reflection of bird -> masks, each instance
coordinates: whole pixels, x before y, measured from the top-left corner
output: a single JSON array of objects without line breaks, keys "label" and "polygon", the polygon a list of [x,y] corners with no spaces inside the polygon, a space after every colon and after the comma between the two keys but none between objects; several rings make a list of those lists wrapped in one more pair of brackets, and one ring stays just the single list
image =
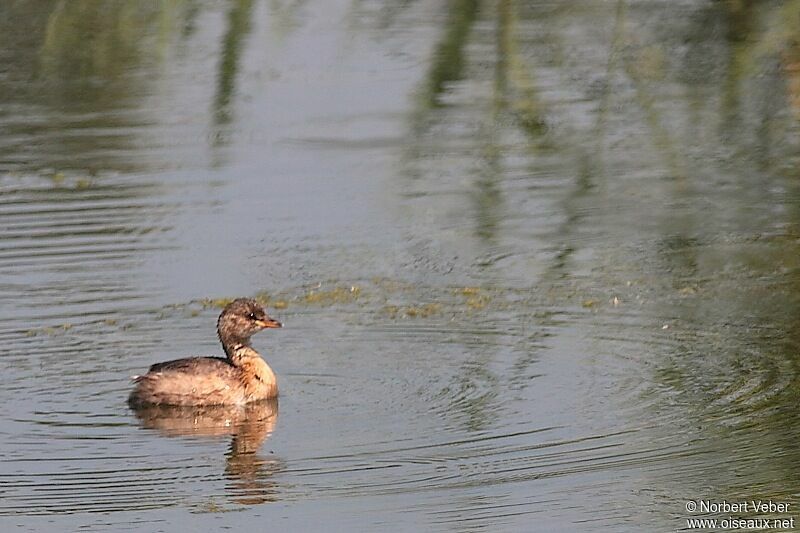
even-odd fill
[{"label": "reflection of bird", "polygon": [[195,406],[208,405],[240,405],[276,397],[278,393],[276,376],[270,367],[250,345],[250,336],[264,329],[282,327],[281,323],[269,317],[263,308],[254,299],[236,299],[224,308],[217,323],[218,334],[227,358],[201,357],[185,358],[152,365],[146,375],[134,377],[136,385],[128,400],[131,406],[151,405]]},{"label": "reflection of bird", "polygon": [[263,441],[271,434],[277,421],[278,405],[277,399],[273,399],[241,406],[210,405],[206,406],[188,406],[144,405],[135,407],[135,413],[144,428],[157,430],[164,435],[170,437],[190,436],[213,437],[232,435],[245,437],[252,444],[245,449],[237,448],[243,452],[250,453],[257,451]]},{"label": "reflection of bird", "polygon": [[283,467],[277,459],[265,459],[258,454],[258,450],[273,431],[277,422],[278,404],[276,399],[239,406],[230,405],[198,406],[143,405],[133,408],[143,428],[156,430],[168,437],[220,437],[230,435],[232,439],[226,459],[225,475],[232,482],[229,488],[232,500],[240,504],[251,505],[276,500],[277,485],[269,478]]}]

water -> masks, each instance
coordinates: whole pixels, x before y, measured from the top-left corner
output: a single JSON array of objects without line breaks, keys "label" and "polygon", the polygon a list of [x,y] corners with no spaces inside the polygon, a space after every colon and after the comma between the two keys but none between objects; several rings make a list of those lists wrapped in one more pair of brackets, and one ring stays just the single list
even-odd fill
[{"label": "water", "polygon": [[[238,529],[457,531],[664,531],[688,528],[687,500],[770,500],[791,504],[788,512],[742,514],[791,519],[798,506],[800,331],[799,51],[794,25],[800,3],[672,2],[262,2],[257,0],[146,2],[4,2],[0,7],[0,351],[4,369],[0,391],[0,520],[3,530],[178,531]],[[280,402],[248,409],[132,412],[125,403],[131,377],[158,361],[191,354],[219,354],[213,323],[225,298],[257,295],[286,326],[253,339],[280,376]]]}]

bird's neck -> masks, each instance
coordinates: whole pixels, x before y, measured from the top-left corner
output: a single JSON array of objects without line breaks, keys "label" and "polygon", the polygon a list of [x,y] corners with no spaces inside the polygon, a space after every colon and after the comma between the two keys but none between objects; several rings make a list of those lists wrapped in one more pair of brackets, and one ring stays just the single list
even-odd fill
[{"label": "bird's neck", "polygon": [[220,329],[218,332],[218,336],[227,358],[233,360],[237,353],[245,349],[249,349],[254,352],[257,357],[258,355],[251,347],[250,338],[233,334]]},{"label": "bird's neck", "polygon": [[277,379],[275,373],[262,357],[254,349],[249,346],[238,345],[240,346],[233,347],[232,354],[229,358],[231,364],[239,369],[245,386],[245,392],[248,398],[259,399],[272,398],[277,396]]},{"label": "bird's neck", "polygon": [[223,345],[228,359],[234,366],[243,366],[247,361],[255,359],[263,360],[258,352],[250,346],[249,342],[245,343],[235,343],[228,346]]}]

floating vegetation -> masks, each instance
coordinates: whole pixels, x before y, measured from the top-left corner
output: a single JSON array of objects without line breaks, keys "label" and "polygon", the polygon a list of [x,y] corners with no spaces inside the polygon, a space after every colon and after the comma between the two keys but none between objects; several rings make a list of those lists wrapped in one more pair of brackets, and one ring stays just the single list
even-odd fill
[{"label": "floating vegetation", "polygon": [[381,312],[386,315],[393,319],[397,317],[401,312],[401,307],[394,305],[387,305],[382,308]]},{"label": "floating vegetation", "polygon": [[92,176],[69,174],[62,171],[50,170],[43,174],[43,177],[47,178],[56,186],[66,188],[71,188],[77,190],[89,189],[94,183]]},{"label": "floating vegetation", "polygon": [[480,294],[480,288],[476,287],[465,287],[454,290],[455,294],[463,295],[468,296],[474,296]]},{"label": "floating vegetation", "polygon": [[[268,309],[281,310],[314,307],[350,306],[357,305],[359,309],[366,310],[391,319],[401,319],[410,318],[421,319],[445,315],[471,314],[489,308],[497,309],[525,305],[528,295],[522,292],[473,286],[452,287],[442,290],[403,281],[380,278],[373,278],[360,284],[330,281],[276,291],[260,291],[252,297]],[[233,301],[233,297],[217,298],[208,297],[185,304],[171,307],[176,309],[200,305],[198,310],[190,311],[191,316],[197,316],[207,309],[220,309]]]},{"label": "floating vegetation", "polygon": [[205,308],[223,308],[229,304],[234,301],[234,298],[205,298],[198,301]]},{"label": "floating vegetation", "polygon": [[340,303],[346,303],[358,299],[361,292],[360,288],[356,286],[348,287],[336,287],[330,290],[311,289],[298,299],[305,304],[309,304],[327,306]]},{"label": "floating vegetation", "polygon": [[467,297],[465,303],[468,309],[475,310],[482,309],[487,306],[490,300],[490,296],[477,287],[464,287],[456,290],[455,293],[458,295]]},{"label": "floating vegetation", "polygon": [[[279,294],[272,294],[266,291],[259,292],[253,298],[260,304],[266,307],[280,310],[287,309],[290,305],[304,305],[327,306],[338,304],[350,303],[359,299],[362,294],[362,290],[358,285],[337,286],[326,290],[322,290],[322,283],[318,283],[312,289],[304,289],[302,293],[292,296],[291,292],[283,292]],[[198,304],[204,309],[222,309],[236,298],[230,297],[210,298],[210,297],[191,302]],[[192,312],[192,316],[197,316],[198,312]]]},{"label": "floating vegetation", "polygon": [[26,331],[25,334],[28,337],[34,337],[39,335],[54,336],[66,332],[74,326],[70,323],[66,323],[56,326],[48,326],[37,328],[33,328]]},{"label": "floating vegetation", "polygon": [[432,316],[441,314],[442,310],[442,305],[438,303],[426,303],[428,304],[403,306],[391,305],[384,306],[381,311],[384,314],[393,319],[400,317],[417,318],[426,318]]},{"label": "floating vegetation", "polygon": [[[364,314],[380,320],[440,320],[444,317],[451,321],[471,321],[478,314],[500,311],[513,311],[530,307],[532,299],[574,298],[579,292],[562,290],[555,296],[526,289],[470,286],[452,287],[433,287],[409,282],[382,279],[354,280],[347,282],[330,281],[301,286],[289,287],[273,291],[263,291],[251,296],[270,310],[291,310],[302,314],[304,309],[337,307],[337,312]],[[226,297],[207,297],[190,301],[166,305],[150,310],[150,320],[178,321],[192,317],[201,317],[206,320],[233,301],[237,295]],[[63,335],[71,329],[82,332],[85,326],[113,327],[121,331],[134,330],[136,326],[111,317],[84,324],[65,324],[24,330],[20,333],[30,337]],[[583,307],[590,308],[599,307],[606,299],[596,294],[584,295]]]},{"label": "floating vegetation", "polygon": [[467,307],[474,310],[481,309],[487,306],[491,298],[487,295],[479,295],[468,298],[466,302]]},{"label": "floating vegetation", "polygon": [[267,306],[271,305],[271,297],[269,293],[264,291],[258,293],[253,297],[257,302],[263,306],[267,307]]}]

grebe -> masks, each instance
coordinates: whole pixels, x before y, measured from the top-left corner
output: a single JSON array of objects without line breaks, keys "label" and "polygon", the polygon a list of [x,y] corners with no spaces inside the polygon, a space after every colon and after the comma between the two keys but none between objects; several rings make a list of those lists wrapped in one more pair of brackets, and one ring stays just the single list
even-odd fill
[{"label": "grebe", "polygon": [[264,359],[250,346],[250,336],[264,329],[282,327],[281,323],[269,317],[263,307],[253,299],[239,298],[227,305],[220,314],[216,330],[227,358],[205,357],[192,357],[154,364],[145,375],[133,378],[136,384],[128,399],[130,406],[159,405],[186,406],[215,405],[241,405],[277,397],[278,392],[276,376]]}]

